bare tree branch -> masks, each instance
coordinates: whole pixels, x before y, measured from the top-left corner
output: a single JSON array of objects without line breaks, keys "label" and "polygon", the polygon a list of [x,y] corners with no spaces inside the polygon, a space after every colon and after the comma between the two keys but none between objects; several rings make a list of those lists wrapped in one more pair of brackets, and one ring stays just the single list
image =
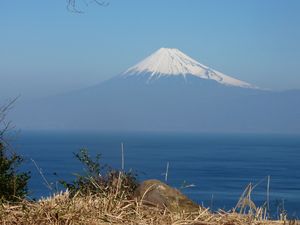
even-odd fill
[{"label": "bare tree branch", "polygon": [[9,111],[12,107],[15,102],[16,102],[19,97],[17,97],[14,99],[7,102],[9,103],[2,105],[4,106],[0,106],[0,121],[1,123],[4,119],[6,115],[7,111]]},{"label": "bare tree branch", "polygon": [[8,111],[11,110],[15,102],[18,100],[19,96],[15,98],[11,100],[10,100],[5,104],[2,106],[0,106],[0,143],[3,143],[7,145],[9,144],[5,141],[4,135],[10,130],[14,128],[13,127],[11,121],[7,121],[6,118]]},{"label": "bare tree branch", "polygon": [[[67,9],[72,12],[79,13],[83,13],[83,11],[79,10],[77,4],[79,0],[66,0],[67,2]],[[85,0],[81,0],[82,4],[83,3],[87,6],[91,4],[91,3],[95,3],[100,6],[105,7],[109,5],[110,4],[106,1],[94,0],[88,0],[90,1]]]}]

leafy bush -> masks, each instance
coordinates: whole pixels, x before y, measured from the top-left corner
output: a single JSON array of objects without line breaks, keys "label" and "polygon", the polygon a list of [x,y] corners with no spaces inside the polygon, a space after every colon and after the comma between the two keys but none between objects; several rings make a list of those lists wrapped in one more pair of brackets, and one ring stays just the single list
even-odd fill
[{"label": "leafy bush", "polygon": [[95,159],[91,158],[86,149],[81,149],[78,153],[74,154],[76,158],[84,165],[84,174],[76,174],[75,173],[76,177],[73,181],[69,182],[62,180],[60,182],[63,186],[69,190],[73,196],[78,193],[82,195],[97,194],[106,196],[107,195],[114,194],[118,198],[131,198],[138,184],[137,181],[137,177],[135,173],[115,170],[105,165],[101,167],[100,160],[100,154],[96,155]]},{"label": "leafy bush", "polygon": [[17,201],[25,197],[28,191],[27,186],[28,181],[30,177],[28,172],[19,173],[18,168],[23,161],[23,158],[15,152],[9,151],[5,139],[5,135],[7,131],[11,129],[11,123],[6,121],[6,114],[12,107],[17,98],[1,106],[0,107],[0,201]]},{"label": "leafy bush", "polygon": [[9,154],[6,150],[4,145],[0,141],[0,201],[17,201],[23,199],[26,195],[28,191],[27,185],[30,175],[28,172],[18,173],[18,168],[23,161],[22,157],[14,153]]}]

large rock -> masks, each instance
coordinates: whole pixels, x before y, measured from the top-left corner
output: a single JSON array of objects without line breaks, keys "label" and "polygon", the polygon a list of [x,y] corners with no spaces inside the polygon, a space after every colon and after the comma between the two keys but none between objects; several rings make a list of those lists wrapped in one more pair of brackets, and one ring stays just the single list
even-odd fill
[{"label": "large rock", "polygon": [[135,195],[143,204],[163,208],[167,207],[170,211],[177,212],[182,211],[189,212],[198,211],[200,206],[194,202],[184,195],[178,190],[169,186],[161,181],[152,179],[154,180],[147,180],[141,183],[137,189]]}]

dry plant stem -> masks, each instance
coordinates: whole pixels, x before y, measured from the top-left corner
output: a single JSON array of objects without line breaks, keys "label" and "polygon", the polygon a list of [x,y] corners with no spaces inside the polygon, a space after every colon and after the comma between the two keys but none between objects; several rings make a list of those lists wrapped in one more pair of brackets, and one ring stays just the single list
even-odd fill
[{"label": "dry plant stem", "polygon": [[47,188],[52,191],[53,189],[51,185],[46,178],[43,173],[42,170],[37,164],[34,159],[31,159],[31,160],[35,166],[37,170],[41,176],[44,181]]},{"label": "dry plant stem", "polygon": [[124,170],[124,145],[122,141],[121,146],[121,159],[122,157],[121,162],[121,168],[123,172]]}]

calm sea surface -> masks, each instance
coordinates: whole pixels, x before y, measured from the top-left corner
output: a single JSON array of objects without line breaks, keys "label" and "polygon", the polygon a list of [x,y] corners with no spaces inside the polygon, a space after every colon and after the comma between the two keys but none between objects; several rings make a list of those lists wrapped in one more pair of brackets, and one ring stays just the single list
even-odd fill
[{"label": "calm sea surface", "polygon": [[31,171],[30,192],[32,198],[37,198],[51,194],[31,160],[32,158],[42,170],[47,180],[55,185],[58,179],[70,180],[75,172],[82,172],[82,167],[74,158],[72,154],[82,148],[88,148],[92,156],[98,153],[102,155],[101,162],[120,169],[121,162],[121,142],[124,142],[125,156],[125,170],[132,169],[138,173],[140,180],[153,178],[164,180],[164,174],[168,161],[170,165],[169,168],[168,183],[179,188],[185,183],[196,186],[182,189],[184,193],[197,202],[209,207],[230,209],[235,206],[244,189],[250,182],[259,184],[255,189],[252,196],[257,205],[261,205],[266,200],[267,176],[271,176],[270,185],[270,198],[273,216],[284,207],[291,217],[300,217],[300,136],[286,135],[237,135],[207,134],[171,134],[135,133],[119,134],[115,133],[69,132],[27,132],[23,131],[13,141],[15,149],[27,159],[23,168]]}]

